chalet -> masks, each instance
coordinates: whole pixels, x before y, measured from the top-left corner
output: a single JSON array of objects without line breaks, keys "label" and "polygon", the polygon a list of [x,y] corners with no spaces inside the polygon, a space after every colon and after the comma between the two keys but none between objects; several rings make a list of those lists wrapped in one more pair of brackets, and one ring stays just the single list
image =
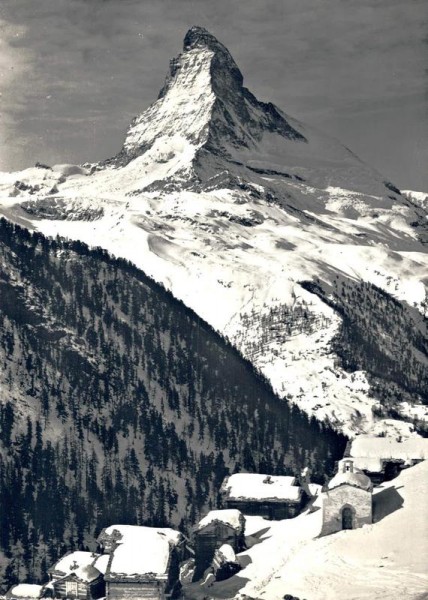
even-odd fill
[{"label": "chalet", "polygon": [[209,512],[199,523],[194,531],[195,545],[195,567],[194,580],[200,579],[204,572],[212,563],[216,551],[225,544],[230,546],[233,552],[241,552],[245,547],[245,539],[244,535],[245,527],[245,518],[239,510],[235,509],[226,509],[224,510],[214,510]]},{"label": "chalet", "polygon": [[6,600],[37,600],[43,596],[44,586],[33,584],[24,583],[20,583],[12,586],[5,595]]},{"label": "chalet", "polygon": [[275,476],[260,474],[237,473],[225,478],[221,490],[225,506],[230,509],[234,508],[240,510],[245,514],[261,516],[269,519],[280,520],[296,516],[301,510],[305,496],[301,487],[296,484],[296,478],[292,476]]},{"label": "chalet", "polygon": [[428,439],[415,436],[409,438],[393,437],[379,437],[367,435],[359,435],[353,440],[349,444],[345,454],[353,459],[355,467],[363,471],[371,478],[374,483],[390,480],[397,476],[402,469],[413,465],[428,458]]},{"label": "chalet", "polygon": [[53,581],[53,598],[87,600],[94,600],[105,596],[105,585],[102,573],[95,567],[91,565],[86,565],[75,570],[64,577]]},{"label": "chalet", "polygon": [[105,567],[105,559],[104,562],[104,569],[102,558],[99,554],[81,551],[75,551],[67,554],[60,559],[48,572],[51,578],[51,582],[46,587],[46,595],[50,595],[56,598],[75,598],[81,600],[94,600],[105,596],[105,585],[103,576]]},{"label": "chalet", "polygon": [[321,535],[326,535],[346,529],[354,529],[372,523],[372,495],[373,485],[369,477],[354,466],[353,460],[348,458],[340,460],[338,472],[330,481],[322,493],[322,526]]},{"label": "chalet", "polygon": [[179,532],[168,528],[158,528],[115,525],[102,531],[98,539],[100,546],[110,555],[105,576],[106,588],[106,595],[108,600],[142,599],[159,600],[176,597],[178,592],[179,566],[183,544],[183,537]]}]

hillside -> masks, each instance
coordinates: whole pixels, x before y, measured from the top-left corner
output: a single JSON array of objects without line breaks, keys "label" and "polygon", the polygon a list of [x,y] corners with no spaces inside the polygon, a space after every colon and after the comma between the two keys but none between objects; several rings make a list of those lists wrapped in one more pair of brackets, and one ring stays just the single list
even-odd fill
[{"label": "hillside", "polygon": [[427,411],[421,404],[428,402],[427,298],[426,207],[408,198],[340,143],[299,122],[274,105],[258,100],[243,84],[243,76],[228,50],[205,29],[194,27],[185,36],[182,53],[171,61],[169,74],[157,100],[131,123],[121,151],[109,161],[84,165],[39,165],[21,172],[0,175],[0,210],[8,219],[53,237],[59,235],[104,248],[134,264],[173,293],[227,339],[270,381],[277,394],[348,435],[381,429],[407,434],[426,427]]},{"label": "hillside", "polygon": [[112,259],[103,250],[90,251],[84,244],[51,240],[0,219],[0,563],[0,590],[17,581],[40,580],[57,557],[69,549],[95,548],[95,538],[101,528],[115,522],[154,525],[174,524],[187,531],[203,511],[217,504],[217,494],[224,475],[235,470],[292,473],[308,463],[320,480],[343,452],[346,439],[278,399],[248,363],[197,316],[129,263]]}]

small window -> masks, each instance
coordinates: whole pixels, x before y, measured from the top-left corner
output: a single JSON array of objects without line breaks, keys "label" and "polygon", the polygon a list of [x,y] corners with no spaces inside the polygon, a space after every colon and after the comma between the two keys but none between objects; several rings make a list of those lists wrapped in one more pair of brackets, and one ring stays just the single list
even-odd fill
[{"label": "small window", "polygon": [[343,472],[353,472],[353,462],[349,460],[343,463]]},{"label": "small window", "polygon": [[66,584],[66,596],[69,598],[77,598],[78,592],[78,585],[76,581],[67,581]]}]

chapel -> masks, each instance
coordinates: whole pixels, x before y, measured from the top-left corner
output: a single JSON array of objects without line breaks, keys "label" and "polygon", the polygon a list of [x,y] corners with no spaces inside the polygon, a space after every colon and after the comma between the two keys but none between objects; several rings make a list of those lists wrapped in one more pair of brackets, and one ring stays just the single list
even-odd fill
[{"label": "chapel", "polygon": [[369,477],[355,467],[352,457],[339,461],[337,474],[331,479],[322,493],[322,508],[323,514],[321,535],[326,535],[343,530],[355,529],[372,523],[372,497],[373,485]]}]

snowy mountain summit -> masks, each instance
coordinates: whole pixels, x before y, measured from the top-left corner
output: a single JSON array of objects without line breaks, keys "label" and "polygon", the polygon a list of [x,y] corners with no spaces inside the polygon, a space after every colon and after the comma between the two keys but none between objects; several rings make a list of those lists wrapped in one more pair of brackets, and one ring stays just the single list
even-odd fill
[{"label": "snowy mountain summit", "polygon": [[[339,183],[344,176],[339,173],[345,170],[347,178],[352,170],[356,170],[356,180],[361,179],[361,172],[365,170],[372,183],[376,179],[384,192],[383,180],[340,144],[320,136],[289,117],[271,103],[260,102],[243,84],[243,76],[228,50],[213,36],[202,27],[192,27],[185,36],[183,52],[171,61],[169,74],[156,102],[133,121],[128,131],[121,151],[102,165],[122,167],[143,156],[146,165],[153,161],[168,164],[168,173],[159,180],[148,182],[143,190],[163,189],[167,184],[198,191],[224,187],[226,176],[228,187],[242,187],[242,181],[253,181],[256,173],[303,181],[309,170],[313,179]],[[320,167],[335,167],[328,176]]]},{"label": "snowy mountain summit", "polygon": [[240,149],[256,149],[266,132],[276,133],[287,139],[306,141],[303,135],[294,129],[273,105],[260,102],[243,86],[243,76],[229,52],[218,40],[203,28],[193,26],[185,36],[183,54],[171,61],[169,74],[156,102],[133,122],[129,130],[122,150],[112,163],[122,165],[147,152],[159,150],[166,141],[170,141],[176,154],[185,147],[188,151],[186,158],[192,157],[194,164],[193,178],[199,173],[207,152],[231,160],[237,157]]},{"label": "snowy mountain summit", "polygon": [[407,434],[426,419],[428,356],[426,323],[427,303],[426,208],[401,191],[338,142],[293,119],[271,103],[262,102],[243,86],[243,76],[228,50],[204,28],[192,27],[186,34],[182,53],[171,61],[169,74],[157,100],[130,124],[122,149],[111,159],[82,167],[66,165],[39,167],[0,175],[0,209],[8,218],[51,235],[59,234],[104,248],[131,261],[170,290],[231,341],[272,384],[277,393],[321,420],[325,419],[347,433],[383,430]]}]

